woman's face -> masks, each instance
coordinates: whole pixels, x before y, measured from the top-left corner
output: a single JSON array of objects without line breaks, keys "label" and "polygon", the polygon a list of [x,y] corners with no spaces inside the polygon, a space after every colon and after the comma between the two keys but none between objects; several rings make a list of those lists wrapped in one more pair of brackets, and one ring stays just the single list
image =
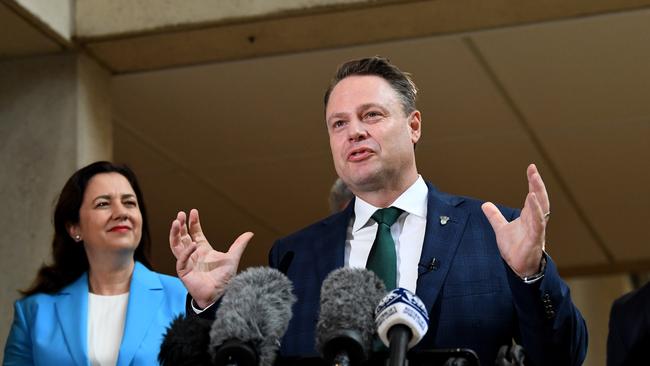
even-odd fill
[{"label": "woman's face", "polygon": [[106,252],[110,253],[121,252],[134,252],[140,241],[142,233],[142,217],[136,195],[128,180],[122,175],[118,173],[100,173],[91,178],[87,186],[79,212],[79,223],[69,227],[70,235],[76,240],[78,234],[83,241],[85,249],[89,256]]}]

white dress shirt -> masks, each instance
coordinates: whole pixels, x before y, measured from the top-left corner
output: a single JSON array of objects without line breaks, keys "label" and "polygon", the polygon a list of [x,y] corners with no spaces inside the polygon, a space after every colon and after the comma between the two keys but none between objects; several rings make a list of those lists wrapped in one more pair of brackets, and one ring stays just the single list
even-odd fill
[{"label": "white dress shirt", "polygon": [[[418,264],[420,259],[426,227],[428,187],[420,175],[415,182],[390,205],[404,211],[398,218],[396,222],[391,228],[391,234],[396,245],[397,265],[397,285],[415,293],[418,274]],[[368,257],[377,233],[378,225],[371,217],[378,208],[357,197],[355,201],[354,216],[348,227],[345,248],[345,267],[365,268]]]}]

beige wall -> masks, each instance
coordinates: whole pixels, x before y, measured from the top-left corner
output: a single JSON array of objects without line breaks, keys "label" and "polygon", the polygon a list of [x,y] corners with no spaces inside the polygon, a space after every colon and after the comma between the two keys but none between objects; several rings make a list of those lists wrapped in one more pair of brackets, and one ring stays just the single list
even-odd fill
[{"label": "beige wall", "polygon": [[77,54],[64,54],[53,56],[39,57],[0,62],[0,157],[0,202],[4,203],[0,217],[0,229],[4,237],[0,241],[0,342],[3,346],[0,350],[0,359],[3,353],[5,340],[13,317],[13,303],[19,296],[17,289],[23,289],[29,285],[42,262],[49,260],[53,209],[56,197],[67,178],[81,165],[91,160],[111,158],[112,138],[110,134],[110,106],[104,98],[109,82],[108,76],[86,59],[81,59]]},{"label": "beige wall", "polygon": [[589,341],[587,356],[582,366],[605,366],[606,362],[606,347],[608,331],[609,314],[612,302],[623,294],[632,290],[632,286],[629,275],[624,274],[575,277],[565,279],[570,289],[572,298],[585,320],[587,325]]},{"label": "beige wall", "polygon": [[575,304],[580,310],[587,324],[589,336],[589,345],[587,357],[584,364],[586,366],[604,366],[606,358],[606,345],[608,330],[609,312],[613,301],[624,293],[633,289],[628,275],[620,274],[618,275],[590,276],[571,278],[567,282],[571,290],[571,294]]}]

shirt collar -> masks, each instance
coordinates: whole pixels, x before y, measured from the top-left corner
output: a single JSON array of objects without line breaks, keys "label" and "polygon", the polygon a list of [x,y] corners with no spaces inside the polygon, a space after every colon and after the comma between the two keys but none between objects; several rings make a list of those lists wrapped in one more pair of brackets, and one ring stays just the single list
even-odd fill
[{"label": "shirt collar", "polygon": [[[425,218],[427,210],[427,204],[428,188],[422,177],[419,175],[417,180],[390,205],[398,208],[408,213]],[[354,206],[355,218],[352,230],[353,233],[366,226],[369,220],[378,208],[358,197],[356,197]]]}]

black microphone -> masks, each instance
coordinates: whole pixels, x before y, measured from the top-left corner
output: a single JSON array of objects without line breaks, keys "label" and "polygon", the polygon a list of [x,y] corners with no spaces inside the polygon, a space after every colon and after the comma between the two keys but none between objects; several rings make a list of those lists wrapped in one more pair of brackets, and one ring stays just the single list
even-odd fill
[{"label": "black microphone", "polygon": [[292,314],[291,308],[296,299],[292,291],[293,286],[288,278],[277,270],[266,267],[256,267],[244,271],[233,278],[227,286],[211,328],[209,350],[216,365],[261,366],[272,366],[280,345],[280,340],[286,331]]},{"label": "black microphone", "polygon": [[158,356],[159,363],[163,366],[208,366],[212,365],[211,357],[208,352],[208,345],[210,340],[209,333],[212,321],[194,316],[188,316],[180,315],[172,321],[165,334]]},{"label": "black microphone", "polygon": [[496,366],[521,366],[525,364],[525,352],[522,346],[515,344],[505,345],[499,349],[495,363]]},{"label": "black microphone", "polygon": [[359,365],[366,360],[369,356],[375,331],[374,316],[374,309],[385,293],[385,287],[382,281],[372,272],[365,269],[353,268],[341,268],[331,272],[323,282],[321,289],[320,310],[316,333],[316,347],[328,364],[344,366],[351,365]]},{"label": "black microphone", "polygon": [[388,293],[380,302],[375,311],[375,320],[379,337],[386,346],[389,347],[389,366],[404,366],[406,363],[406,351],[416,345],[424,336],[428,329],[428,315],[425,307],[423,303],[416,295],[404,288],[397,288]]}]

